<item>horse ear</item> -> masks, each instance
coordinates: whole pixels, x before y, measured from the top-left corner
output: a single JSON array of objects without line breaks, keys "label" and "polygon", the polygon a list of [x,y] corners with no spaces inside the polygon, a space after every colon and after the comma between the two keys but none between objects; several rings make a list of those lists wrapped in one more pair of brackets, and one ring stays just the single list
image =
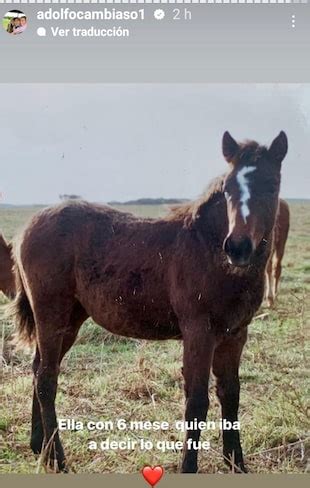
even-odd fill
[{"label": "horse ear", "polygon": [[227,162],[231,162],[234,157],[236,154],[239,148],[238,144],[233,138],[228,131],[226,131],[223,136],[222,143],[222,148],[223,154]]},{"label": "horse ear", "polygon": [[268,153],[270,160],[276,162],[279,166],[287,154],[288,146],[288,140],[286,135],[284,131],[281,131],[279,135],[274,139],[268,151]]}]

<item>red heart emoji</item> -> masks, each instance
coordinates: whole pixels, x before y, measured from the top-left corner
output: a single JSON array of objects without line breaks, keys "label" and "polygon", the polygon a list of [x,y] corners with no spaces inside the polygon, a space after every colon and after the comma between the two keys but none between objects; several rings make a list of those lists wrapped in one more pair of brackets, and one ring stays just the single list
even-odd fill
[{"label": "red heart emoji", "polygon": [[153,487],[159,482],[162,477],[164,473],[164,471],[163,467],[159,466],[152,467],[150,466],[145,466],[142,470],[142,472],[143,476],[148,483]]}]

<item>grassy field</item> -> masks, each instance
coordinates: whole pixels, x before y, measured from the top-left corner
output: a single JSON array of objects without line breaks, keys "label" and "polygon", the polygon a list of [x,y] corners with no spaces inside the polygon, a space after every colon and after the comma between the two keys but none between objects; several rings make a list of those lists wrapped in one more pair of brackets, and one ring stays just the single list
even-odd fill
[{"label": "grassy field", "polygon": [[[307,445],[309,424],[307,418],[307,390],[309,386],[307,364],[306,304],[309,299],[310,277],[310,203],[291,202],[291,229],[285,257],[279,298],[273,310],[262,309],[250,327],[249,340],[244,352],[241,370],[241,400],[240,409],[241,433],[247,465],[251,473],[304,473],[307,469]],[[65,358],[60,376],[57,403],[58,417],[85,420],[160,420],[172,423],[177,419],[182,419],[184,402],[181,369],[182,348],[180,343],[171,341],[162,343],[123,339],[112,336],[89,320],[82,327],[77,342]],[[0,377],[0,473],[34,473],[42,469],[30,451],[29,442],[32,391],[31,355],[5,350]],[[61,433],[72,471],[77,473],[136,472],[145,464],[162,464],[168,472],[177,472],[181,457],[180,452],[140,451],[90,451],[87,447],[89,440],[132,438],[144,438],[154,441],[183,439],[183,434],[172,429],[165,432],[104,432],[92,433],[85,430]],[[216,430],[203,433],[203,439],[211,441],[211,451],[200,453],[200,473],[228,473],[222,461],[220,432]],[[0,230],[11,239],[16,231],[36,209],[30,208],[0,209]],[[209,420],[219,420],[220,412],[211,380]],[[134,207],[130,210],[142,215],[157,216],[165,210],[161,207]],[[3,341],[10,333],[10,327],[2,315],[0,327]],[[1,295],[0,301],[4,306],[6,299]]]},{"label": "grassy field", "polygon": [[10,19],[8,18],[3,18],[2,21],[2,25],[5,30],[7,30],[8,25],[10,21]]}]

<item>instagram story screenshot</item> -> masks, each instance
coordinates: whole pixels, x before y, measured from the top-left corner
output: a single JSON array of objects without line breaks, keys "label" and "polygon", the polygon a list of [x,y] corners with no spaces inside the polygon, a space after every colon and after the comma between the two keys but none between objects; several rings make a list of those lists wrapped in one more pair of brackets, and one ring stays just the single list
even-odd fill
[{"label": "instagram story screenshot", "polygon": [[0,0],[0,144],[0,485],[6,488],[50,487],[169,488],[201,487],[228,488],[307,486],[310,472],[309,371],[310,299],[310,0]]}]

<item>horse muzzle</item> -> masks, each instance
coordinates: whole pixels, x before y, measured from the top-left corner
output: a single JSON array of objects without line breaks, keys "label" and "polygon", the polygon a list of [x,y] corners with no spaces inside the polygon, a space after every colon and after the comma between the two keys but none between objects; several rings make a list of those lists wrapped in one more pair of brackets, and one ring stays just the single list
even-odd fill
[{"label": "horse muzzle", "polygon": [[225,240],[223,245],[223,249],[227,256],[228,262],[232,265],[240,267],[244,267],[249,265],[254,251],[254,247],[252,241],[249,237],[244,237],[237,239],[230,235]]}]

